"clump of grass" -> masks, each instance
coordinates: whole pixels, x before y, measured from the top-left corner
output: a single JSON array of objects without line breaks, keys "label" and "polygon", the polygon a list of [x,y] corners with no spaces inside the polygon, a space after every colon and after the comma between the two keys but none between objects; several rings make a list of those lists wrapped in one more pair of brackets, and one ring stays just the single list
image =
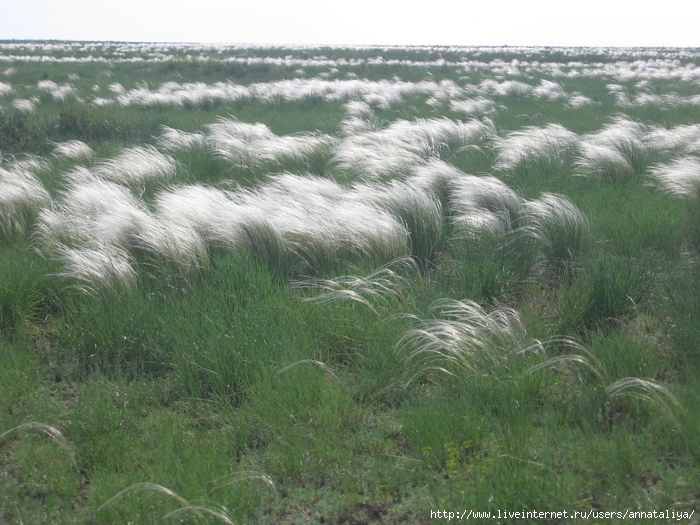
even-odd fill
[{"label": "clump of grass", "polygon": [[61,432],[55,427],[44,423],[36,422],[27,422],[14,427],[0,434],[0,443],[4,442],[11,435],[27,431],[39,431],[45,434],[57,444],[67,455],[71,460],[73,465],[77,467],[77,463],[75,459],[74,452],[71,446]]},{"label": "clump of grass", "polygon": [[643,139],[650,149],[658,151],[664,154],[680,154],[682,153],[700,140],[700,125],[696,124],[690,125],[680,125],[669,128],[657,126],[651,127],[645,134]]},{"label": "clump of grass", "polygon": [[513,229],[520,214],[523,200],[517,193],[497,178],[489,176],[481,177],[469,175],[460,178],[456,178],[449,183],[449,209],[451,221],[459,231],[472,236],[477,235],[481,230],[498,233],[508,232]]},{"label": "clump of grass", "polygon": [[281,136],[276,135],[265,125],[260,123],[250,124],[231,119],[221,118],[215,123],[208,125],[205,138],[208,148],[215,156],[225,159],[234,166],[242,168],[253,169],[263,166],[285,166],[289,164],[305,165],[313,155],[324,152],[333,142],[332,138],[326,135],[318,133],[312,133]]},{"label": "clump of grass", "polygon": [[89,243],[84,246],[77,248],[62,246],[58,249],[58,260],[63,264],[64,270],[57,276],[79,281],[78,288],[91,292],[121,290],[127,290],[134,287],[137,275],[133,259],[127,251],[115,245],[93,245]]},{"label": "clump of grass", "polygon": [[64,142],[56,143],[54,147],[53,155],[57,157],[75,161],[91,159],[94,155],[94,151],[85,143],[79,140],[71,140]]},{"label": "clump of grass", "polygon": [[495,102],[484,97],[478,97],[461,100],[450,100],[450,110],[454,112],[464,114],[470,117],[476,117],[480,118],[492,116],[497,110]]},{"label": "clump of grass", "polygon": [[511,132],[504,138],[497,140],[498,154],[494,166],[494,170],[512,173],[519,165],[533,163],[546,163],[561,162],[577,148],[579,141],[578,135],[559,124],[549,124],[543,128],[535,127],[527,127],[521,130]]},{"label": "clump of grass", "polygon": [[385,128],[360,132],[346,137],[333,147],[333,161],[340,170],[370,179],[409,174],[414,167],[434,158],[444,158],[463,148],[480,144],[490,139],[495,134],[493,122],[474,120],[465,123],[444,118],[418,119],[414,121],[396,120]]},{"label": "clump of grass", "polygon": [[362,202],[370,202],[375,204],[380,208],[386,210],[404,224],[409,233],[408,242],[411,253],[421,265],[425,267],[433,261],[442,241],[442,207],[440,202],[436,197],[410,182],[393,181],[386,185],[369,184],[353,186],[352,197]]},{"label": "clump of grass", "polygon": [[675,197],[680,197],[691,200],[696,201],[700,204],[700,159],[693,156],[684,156],[675,159],[668,163],[659,164],[650,168],[650,175],[655,182],[667,193]]},{"label": "clump of grass", "polygon": [[570,274],[577,255],[581,252],[586,237],[589,231],[589,221],[576,205],[563,195],[544,193],[537,199],[524,202],[521,209],[521,217],[523,224],[521,228],[522,234],[533,238],[539,244],[538,249],[543,255],[546,262],[557,274],[562,275]]},{"label": "clump of grass", "polygon": [[524,329],[521,317],[513,308],[499,307],[489,312],[472,300],[459,301],[444,299],[433,303],[430,310],[439,312],[440,319],[423,320],[411,315],[415,326],[407,331],[397,343],[398,350],[411,349],[407,359],[420,359],[425,365],[424,370],[436,370],[453,375],[460,372],[466,373],[470,376],[491,374],[496,369],[506,365],[513,356],[524,351],[523,344]]},{"label": "clump of grass", "polygon": [[696,250],[700,249],[700,159],[694,156],[683,156],[670,162],[653,166],[650,170],[650,176],[661,189],[672,196],[684,199],[687,204],[687,233],[690,243]]},{"label": "clump of grass", "polygon": [[94,242],[98,244],[112,244],[124,247],[132,245],[140,232],[147,227],[150,217],[138,198],[125,186],[99,178],[85,168],[78,168],[64,175],[66,186],[60,193],[52,208],[43,210],[39,215],[36,236],[40,246],[51,248],[59,245],[78,246],[87,242]]},{"label": "clump of grass", "polygon": [[647,262],[630,258],[622,258],[607,255],[593,261],[588,268],[565,287],[560,309],[560,333],[568,333],[583,334],[592,330],[601,330],[605,332],[636,315],[649,296],[656,277],[655,271]]},{"label": "clump of grass", "polygon": [[157,140],[160,147],[166,150],[171,151],[198,149],[204,149],[206,145],[205,135],[200,132],[187,132],[171,128],[167,126],[161,126],[161,133]]},{"label": "clump of grass", "polygon": [[583,136],[580,145],[580,153],[575,162],[579,175],[592,176],[611,181],[628,179],[640,174],[646,165],[648,158],[648,148],[643,139],[646,132],[646,127],[624,115],[617,115],[612,117],[610,122],[597,132]]},{"label": "clump of grass", "polygon": [[33,223],[42,208],[46,207],[52,199],[39,180],[30,170],[17,167],[6,170],[0,167],[0,241],[12,240],[16,235],[26,232]]},{"label": "clump of grass", "polygon": [[153,180],[166,180],[174,177],[177,167],[175,161],[168,155],[162,153],[152,146],[136,146],[124,149],[118,156],[100,162],[93,168],[94,174],[103,179],[130,185],[140,185]]}]

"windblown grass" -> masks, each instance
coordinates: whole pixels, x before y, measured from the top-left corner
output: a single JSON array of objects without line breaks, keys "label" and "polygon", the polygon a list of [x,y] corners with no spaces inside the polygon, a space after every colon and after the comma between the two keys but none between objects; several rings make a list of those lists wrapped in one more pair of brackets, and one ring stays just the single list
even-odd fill
[{"label": "windblown grass", "polygon": [[57,157],[76,161],[83,160],[89,160],[95,155],[94,151],[85,143],[79,140],[73,140],[65,142],[57,143],[54,148],[53,154]]},{"label": "windblown grass", "polygon": [[26,233],[42,209],[50,203],[51,197],[38,178],[29,170],[16,167],[7,170],[0,167],[0,241],[9,241],[19,234]]},{"label": "windblown grass", "polygon": [[647,129],[642,123],[635,121],[623,114],[619,114],[610,118],[610,122],[597,131],[581,137],[580,154],[575,163],[580,174],[594,176],[609,180],[618,180],[640,175],[648,163],[649,153],[647,145],[644,140]]},{"label": "windblown grass", "polygon": [[452,222],[458,230],[466,235],[478,235],[481,230],[497,233],[503,233],[510,232],[516,225],[521,212],[523,200],[517,192],[495,177],[466,175],[460,178],[456,178],[449,183],[449,208]]},{"label": "windblown grass", "polygon": [[510,358],[524,351],[522,342],[523,332],[522,318],[513,308],[501,307],[488,312],[478,304],[470,300],[457,301],[453,300],[442,300],[432,304],[431,309],[440,313],[440,319],[428,320],[413,319],[417,326],[408,330],[396,345],[399,350],[411,349],[407,359],[420,359],[425,365],[424,370],[434,369],[452,374],[458,370],[465,372],[468,376],[490,374],[497,368],[507,366]]},{"label": "windblown grass", "polygon": [[677,158],[669,163],[658,164],[650,168],[650,175],[666,193],[676,197],[680,197],[692,200],[696,200],[700,199],[700,159],[693,156],[686,156]]},{"label": "windblown grass", "polygon": [[563,195],[544,193],[537,199],[528,201],[523,203],[521,216],[523,225],[521,230],[524,235],[533,237],[537,242],[547,264],[559,274],[567,274],[572,272],[577,256],[583,248],[589,229],[589,221],[576,205]]},{"label": "windblown grass", "polygon": [[563,162],[576,150],[579,140],[578,135],[558,124],[549,124],[543,128],[529,127],[509,133],[506,137],[496,141],[498,149],[498,154],[493,170],[511,173],[521,164],[544,163]]},{"label": "windblown grass", "polygon": [[160,152],[152,146],[135,146],[123,150],[120,154],[113,158],[99,162],[93,169],[96,175],[106,180],[132,185],[141,185],[150,180],[166,180],[172,178],[176,171],[176,164],[171,157]]}]

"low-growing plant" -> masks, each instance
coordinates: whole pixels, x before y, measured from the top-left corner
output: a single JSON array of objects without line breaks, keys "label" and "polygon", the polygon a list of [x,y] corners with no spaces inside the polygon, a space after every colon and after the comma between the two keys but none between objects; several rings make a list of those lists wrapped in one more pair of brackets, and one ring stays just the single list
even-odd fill
[{"label": "low-growing plant", "polygon": [[650,297],[655,281],[655,270],[647,261],[629,258],[622,258],[609,255],[605,255],[589,263],[588,267],[570,283],[564,286],[559,308],[559,332],[566,334],[582,334],[592,330],[609,330],[628,319],[634,317],[645,305],[645,301]]}]

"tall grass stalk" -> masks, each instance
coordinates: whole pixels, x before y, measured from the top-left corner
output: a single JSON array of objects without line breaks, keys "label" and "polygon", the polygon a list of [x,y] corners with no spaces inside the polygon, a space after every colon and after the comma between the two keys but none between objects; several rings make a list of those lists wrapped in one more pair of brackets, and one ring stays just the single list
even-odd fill
[{"label": "tall grass stalk", "polygon": [[45,434],[62,448],[71,459],[74,465],[77,466],[73,450],[64,436],[58,429],[50,425],[38,422],[27,422],[12,428],[0,434],[0,442],[1,442],[10,436],[16,433],[20,433],[25,431],[36,430],[43,432]]},{"label": "tall grass stalk", "polygon": [[320,292],[309,297],[305,297],[303,301],[322,302],[351,301],[364,305],[376,314],[380,314],[374,305],[394,305],[403,303],[406,299],[407,280],[390,268],[398,265],[414,267],[409,259],[400,259],[374,272],[366,277],[350,276],[343,276],[330,279],[309,279],[297,281],[290,283],[293,288],[314,290]]},{"label": "tall grass stalk", "polygon": [[170,489],[155,483],[143,482],[131,485],[121,491],[99,507],[98,512],[103,510],[112,506],[121,499],[133,492],[150,491],[166,495],[179,503],[182,507],[164,515],[162,519],[177,517],[183,514],[192,513],[201,520],[205,520],[205,515],[209,515],[216,518],[220,521],[229,525],[235,525],[225,509],[216,509],[209,506],[194,505]]}]

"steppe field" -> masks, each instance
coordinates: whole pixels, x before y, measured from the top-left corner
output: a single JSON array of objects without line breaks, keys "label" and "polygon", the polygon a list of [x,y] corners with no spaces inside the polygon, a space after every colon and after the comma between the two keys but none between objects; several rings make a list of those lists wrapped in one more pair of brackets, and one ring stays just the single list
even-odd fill
[{"label": "steppe field", "polygon": [[700,523],[700,49],[379,47],[335,48],[0,41],[0,523],[17,524],[358,524],[491,523]]}]

